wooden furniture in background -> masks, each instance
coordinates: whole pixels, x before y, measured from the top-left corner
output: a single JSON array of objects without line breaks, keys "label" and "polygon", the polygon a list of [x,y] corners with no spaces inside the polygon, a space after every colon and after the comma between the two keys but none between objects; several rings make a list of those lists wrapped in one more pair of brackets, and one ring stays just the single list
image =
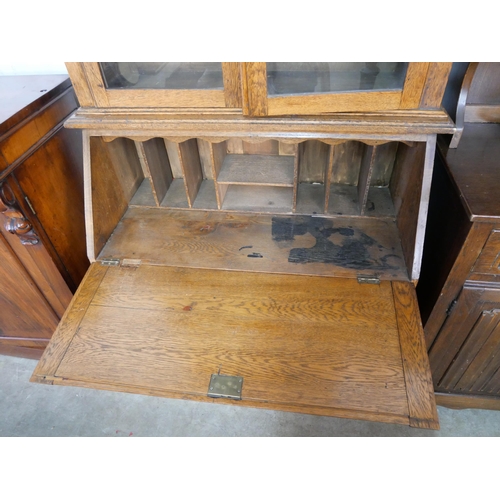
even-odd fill
[{"label": "wooden furniture in background", "polygon": [[81,132],[63,128],[63,123],[78,105],[68,76],[12,76],[0,77],[0,326],[0,353],[39,359],[89,265],[85,249]]},{"label": "wooden furniture in background", "polygon": [[435,167],[421,277],[417,289],[435,388],[439,404],[454,407],[470,407],[500,409],[500,199],[500,125],[467,123],[457,149],[449,149],[444,141],[440,145]]},{"label": "wooden furniture in background", "polygon": [[500,187],[500,115],[500,63],[470,63],[464,77],[457,108],[457,129],[450,142],[444,137],[440,138],[433,181],[421,277],[417,289],[437,398],[440,404],[457,408],[470,407],[500,409],[500,198],[498,194]]},{"label": "wooden furniture in background", "polygon": [[[265,70],[260,62],[222,66],[222,75],[215,75],[213,66],[201,71],[199,63],[147,63],[146,67],[131,63],[108,63],[102,74],[97,63],[67,65],[82,105],[67,126],[83,130],[87,248],[92,265],[31,379],[41,383],[80,386],[257,407],[405,424],[425,428],[438,428],[432,382],[413,282],[419,278],[426,217],[437,133],[452,133],[455,125],[439,106],[451,64],[426,64],[411,109],[387,109],[378,92],[361,90],[373,113],[359,113],[357,96],[350,96],[346,113],[299,117],[243,116],[269,113],[252,110],[253,97],[270,93],[256,82]],[[224,391],[217,380],[218,372],[244,384],[228,398],[213,399]],[[306,94],[302,111],[283,101],[280,115],[312,113]],[[326,84],[321,68],[314,72],[315,86]],[[224,89],[205,89],[206,81],[224,82]],[[376,68],[369,66],[365,80],[374,85]],[[176,87],[172,82],[188,82],[189,89]]]},{"label": "wooden furniture in background", "polygon": [[498,83],[500,80],[500,63],[483,62],[483,63],[472,62],[470,63],[464,78],[459,97],[456,113],[456,131],[453,136],[449,146],[451,148],[457,148],[466,123],[500,123],[500,86]]}]

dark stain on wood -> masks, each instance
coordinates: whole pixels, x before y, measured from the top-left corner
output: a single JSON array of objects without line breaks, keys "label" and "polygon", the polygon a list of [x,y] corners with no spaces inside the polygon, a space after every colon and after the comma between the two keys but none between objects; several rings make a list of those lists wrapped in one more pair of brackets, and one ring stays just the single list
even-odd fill
[{"label": "dark stain on wood", "polygon": [[[373,249],[384,249],[378,242],[359,229],[355,229],[350,226],[345,227],[341,226],[335,227],[335,221],[330,219],[307,216],[297,217],[272,217],[272,239],[277,242],[292,241],[298,236],[306,235],[308,233],[316,239],[315,245],[310,248],[292,248],[287,261],[301,264],[314,262],[329,263],[346,268],[355,269],[387,270],[398,269],[398,265],[391,265],[390,259],[401,260],[397,255],[390,253],[376,257],[370,254]],[[329,239],[336,234],[335,242]]]}]

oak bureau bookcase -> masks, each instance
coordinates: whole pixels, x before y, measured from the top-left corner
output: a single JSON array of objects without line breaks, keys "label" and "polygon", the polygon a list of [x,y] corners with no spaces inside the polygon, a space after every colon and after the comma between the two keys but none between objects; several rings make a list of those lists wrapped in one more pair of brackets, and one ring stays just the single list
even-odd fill
[{"label": "oak bureau bookcase", "polygon": [[440,105],[452,63],[106,63],[67,63],[81,106],[66,125],[83,130],[87,249],[92,265],[31,378],[35,382],[71,385],[323,415],[381,421],[435,429],[438,425],[432,382],[414,286],[418,279],[437,133],[454,133],[454,124]]}]

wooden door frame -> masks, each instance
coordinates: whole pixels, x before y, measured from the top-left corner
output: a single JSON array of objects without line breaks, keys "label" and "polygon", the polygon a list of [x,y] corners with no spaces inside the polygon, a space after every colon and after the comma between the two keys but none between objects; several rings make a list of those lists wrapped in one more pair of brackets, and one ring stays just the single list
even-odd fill
[{"label": "wooden door frame", "polygon": [[277,96],[269,97],[267,91],[267,75],[266,62],[247,62],[241,64],[243,103],[243,114],[250,116],[275,116],[295,114],[316,114],[340,112],[365,112],[404,109],[405,110],[428,108],[438,108],[441,103],[449,73],[451,69],[451,63],[409,63],[407,74],[402,91],[350,92],[345,92],[334,94],[304,94],[289,96]]},{"label": "wooden door frame", "polygon": [[199,90],[188,89],[184,90],[158,89],[106,89],[105,83],[100,70],[99,63],[95,62],[86,62],[84,63],[66,63],[67,69],[82,107],[113,108],[201,108],[241,108],[242,104],[241,89],[240,63],[222,63],[224,90]]}]

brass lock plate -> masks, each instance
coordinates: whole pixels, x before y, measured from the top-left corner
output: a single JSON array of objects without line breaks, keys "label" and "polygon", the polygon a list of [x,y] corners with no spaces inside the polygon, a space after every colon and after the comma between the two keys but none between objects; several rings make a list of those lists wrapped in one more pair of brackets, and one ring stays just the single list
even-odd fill
[{"label": "brass lock plate", "polygon": [[214,398],[225,398],[237,400],[241,400],[243,377],[224,375],[216,374],[212,374],[210,380],[207,396]]}]

